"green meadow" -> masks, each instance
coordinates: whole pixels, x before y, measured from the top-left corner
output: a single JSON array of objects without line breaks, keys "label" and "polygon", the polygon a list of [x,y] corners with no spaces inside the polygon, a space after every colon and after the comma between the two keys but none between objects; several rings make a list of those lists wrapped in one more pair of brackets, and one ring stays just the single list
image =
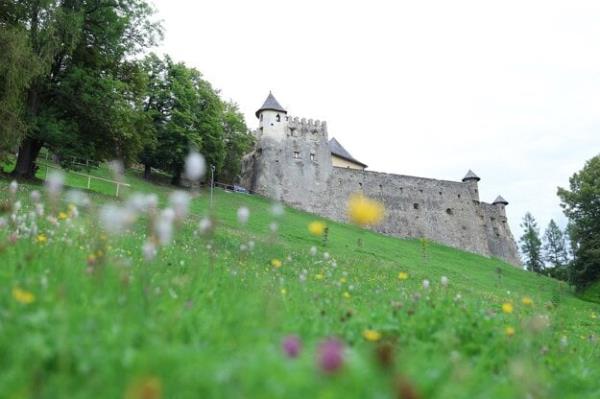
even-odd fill
[{"label": "green meadow", "polygon": [[[156,193],[160,209],[168,206],[171,187],[148,183],[130,171],[125,180],[131,185],[114,198],[114,185],[101,183],[87,191],[83,177],[68,173],[62,196],[54,202],[45,195],[43,183],[20,183],[15,197],[9,191],[10,180],[0,180],[1,222],[0,235],[0,398],[595,398],[600,397],[600,306],[575,297],[570,287],[558,281],[521,270],[502,262],[421,240],[394,239],[349,225],[325,220],[327,236],[311,236],[307,226],[319,217],[287,208],[275,213],[271,202],[257,196],[215,190],[211,207],[209,191],[193,192],[188,215],[176,224],[171,242],[157,247],[156,257],[145,257],[142,249],[151,234],[151,213],[140,212],[128,229],[117,234],[104,231],[99,215],[103,205],[113,201],[122,206],[134,192]],[[91,203],[71,205],[70,187],[83,188]],[[44,215],[33,217],[32,189],[43,193]],[[339,347],[332,360],[324,354],[323,343],[334,339]],[[240,223],[237,216],[240,206],[249,209],[248,223]],[[212,228],[202,232],[198,223],[208,216]],[[295,342],[294,352],[281,345],[286,339]],[[110,173],[103,168],[92,173],[109,179]]]}]

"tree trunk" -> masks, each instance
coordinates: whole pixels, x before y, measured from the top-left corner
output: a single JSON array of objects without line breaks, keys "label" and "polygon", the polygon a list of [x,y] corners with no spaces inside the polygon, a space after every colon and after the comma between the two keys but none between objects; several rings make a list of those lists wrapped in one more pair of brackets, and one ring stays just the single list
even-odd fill
[{"label": "tree trunk", "polygon": [[43,145],[43,142],[29,138],[25,138],[20,145],[15,168],[11,173],[15,178],[31,179],[35,177],[36,168],[36,164],[35,162],[40,151]]},{"label": "tree trunk", "polygon": [[150,180],[151,174],[151,167],[149,164],[145,164],[144,167],[144,172],[143,176],[145,180]]},{"label": "tree trunk", "polygon": [[181,178],[182,170],[178,168],[174,172],[171,179],[171,184],[177,186],[179,186],[181,183]]}]

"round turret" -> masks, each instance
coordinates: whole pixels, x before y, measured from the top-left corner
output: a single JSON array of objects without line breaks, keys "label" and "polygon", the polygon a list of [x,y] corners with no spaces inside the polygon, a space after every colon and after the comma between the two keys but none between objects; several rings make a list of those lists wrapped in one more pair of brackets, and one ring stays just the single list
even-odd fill
[{"label": "round turret", "polygon": [[464,182],[473,181],[477,182],[481,180],[473,171],[469,169],[467,173],[463,179],[461,180]]},{"label": "round turret", "polygon": [[499,195],[494,201],[492,204],[495,205],[503,205],[505,206],[509,204],[503,197]]},{"label": "round turret", "polygon": [[278,102],[273,95],[271,91],[267,98],[262,106],[257,110],[255,114],[257,118],[260,118],[260,114],[264,111],[274,111],[278,113],[288,114],[287,113],[287,112]]}]

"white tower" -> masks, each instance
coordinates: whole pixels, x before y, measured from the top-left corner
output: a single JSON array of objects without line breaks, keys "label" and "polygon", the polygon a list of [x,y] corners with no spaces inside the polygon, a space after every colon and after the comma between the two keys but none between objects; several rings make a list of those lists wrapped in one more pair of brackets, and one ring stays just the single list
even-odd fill
[{"label": "white tower", "polygon": [[280,141],[286,137],[288,122],[287,111],[280,105],[271,92],[270,92],[262,107],[256,111],[256,115],[259,120],[259,136],[271,138]]}]

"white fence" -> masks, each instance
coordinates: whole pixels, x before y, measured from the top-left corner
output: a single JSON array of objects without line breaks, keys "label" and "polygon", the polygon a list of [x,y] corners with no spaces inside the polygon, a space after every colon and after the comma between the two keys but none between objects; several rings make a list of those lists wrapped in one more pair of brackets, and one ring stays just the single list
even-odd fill
[{"label": "white fence", "polygon": [[[73,174],[87,178],[87,184],[86,188],[91,189],[92,180],[97,180],[106,182],[111,183],[116,185],[115,196],[118,197],[121,186],[130,187],[130,184],[125,183],[113,180],[82,173],[77,172],[73,171],[69,171],[70,174]],[[63,170],[61,168],[51,165],[44,163],[38,161],[37,164],[41,166],[45,166],[46,168],[44,179],[45,181],[47,178],[49,169],[51,168],[59,170]]]}]

